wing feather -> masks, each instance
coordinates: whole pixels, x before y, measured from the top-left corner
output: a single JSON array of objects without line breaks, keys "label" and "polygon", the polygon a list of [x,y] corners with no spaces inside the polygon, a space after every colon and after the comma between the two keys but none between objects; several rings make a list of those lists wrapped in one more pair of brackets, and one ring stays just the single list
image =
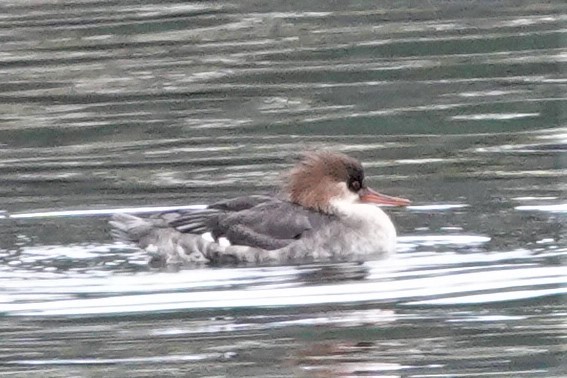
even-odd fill
[{"label": "wing feather", "polygon": [[168,221],[169,225],[184,233],[201,233],[210,232],[215,239],[225,237],[233,244],[249,246],[271,250],[281,248],[298,239],[306,232],[332,220],[331,216],[307,209],[289,202],[275,199],[265,196],[249,196],[216,203],[203,210],[187,210],[164,214],[160,217]]}]

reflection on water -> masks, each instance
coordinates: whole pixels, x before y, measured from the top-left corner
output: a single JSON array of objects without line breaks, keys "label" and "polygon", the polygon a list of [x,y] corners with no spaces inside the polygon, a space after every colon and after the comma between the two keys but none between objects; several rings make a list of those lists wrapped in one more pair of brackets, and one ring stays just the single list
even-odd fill
[{"label": "reflection on water", "polygon": [[[100,2],[87,0],[69,3],[4,1],[0,27],[0,242],[0,373],[12,376],[127,376],[342,377],[346,376],[467,377],[498,376],[565,377],[565,296],[567,289],[565,227],[566,136],[565,119],[565,6],[560,0],[544,3],[431,1],[424,5],[390,0],[379,4],[307,2],[257,3]],[[148,267],[145,253],[110,240],[106,217],[116,211],[151,212],[165,207],[196,206],[242,193],[273,192],[280,171],[290,166],[297,151],[323,147],[344,151],[363,160],[370,183],[384,192],[414,200],[408,209],[388,209],[401,234],[397,257],[358,265],[315,265],[286,267],[157,271]]]}]

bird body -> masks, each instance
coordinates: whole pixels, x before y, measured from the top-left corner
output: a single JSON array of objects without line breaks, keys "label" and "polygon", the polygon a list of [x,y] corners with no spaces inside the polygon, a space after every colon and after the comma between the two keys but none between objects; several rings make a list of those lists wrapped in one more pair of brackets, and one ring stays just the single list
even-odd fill
[{"label": "bird body", "polygon": [[396,230],[389,217],[377,204],[398,205],[408,205],[408,200],[379,194],[366,186],[363,169],[358,161],[343,154],[324,151],[306,154],[304,158],[290,170],[280,196],[276,197],[252,195],[215,203],[202,210],[168,212],[153,218],[141,218],[127,214],[115,214],[111,222],[115,238],[135,244],[149,252],[155,259],[170,264],[229,263],[279,264],[321,261],[362,261],[381,257],[394,252],[396,243]]}]

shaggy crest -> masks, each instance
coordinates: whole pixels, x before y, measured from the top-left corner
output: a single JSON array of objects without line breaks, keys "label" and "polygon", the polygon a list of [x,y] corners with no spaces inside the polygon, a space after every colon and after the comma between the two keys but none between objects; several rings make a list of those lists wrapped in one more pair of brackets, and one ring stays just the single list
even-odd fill
[{"label": "shaggy crest", "polygon": [[344,191],[337,183],[344,183],[348,186],[352,180],[358,181],[362,188],[364,178],[363,169],[359,161],[353,158],[341,153],[326,151],[317,151],[304,153],[302,159],[288,172],[284,190],[289,200],[304,207],[309,208],[326,213],[330,213],[329,204],[329,199],[336,196],[340,196]]}]

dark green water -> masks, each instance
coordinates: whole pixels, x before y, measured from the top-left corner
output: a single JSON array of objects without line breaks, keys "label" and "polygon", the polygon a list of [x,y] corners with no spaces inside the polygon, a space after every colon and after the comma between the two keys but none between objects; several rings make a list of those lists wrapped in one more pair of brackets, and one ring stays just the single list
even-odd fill
[{"label": "dark green water", "polygon": [[[0,3],[0,183],[0,306],[0,376],[19,377],[290,377],[566,377],[567,276],[566,271],[567,78],[566,5],[561,1],[505,1],[259,2],[43,1]],[[281,170],[289,167],[298,151],[331,147],[362,159],[371,185],[386,193],[413,199],[410,208],[388,210],[401,235],[397,257],[360,267],[328,266],[218,269],[166,272],[149,269],[144,252],[113,242],[108,234],[107,215],[119,208],[196,205],[241,194],[273,192]]]}]

